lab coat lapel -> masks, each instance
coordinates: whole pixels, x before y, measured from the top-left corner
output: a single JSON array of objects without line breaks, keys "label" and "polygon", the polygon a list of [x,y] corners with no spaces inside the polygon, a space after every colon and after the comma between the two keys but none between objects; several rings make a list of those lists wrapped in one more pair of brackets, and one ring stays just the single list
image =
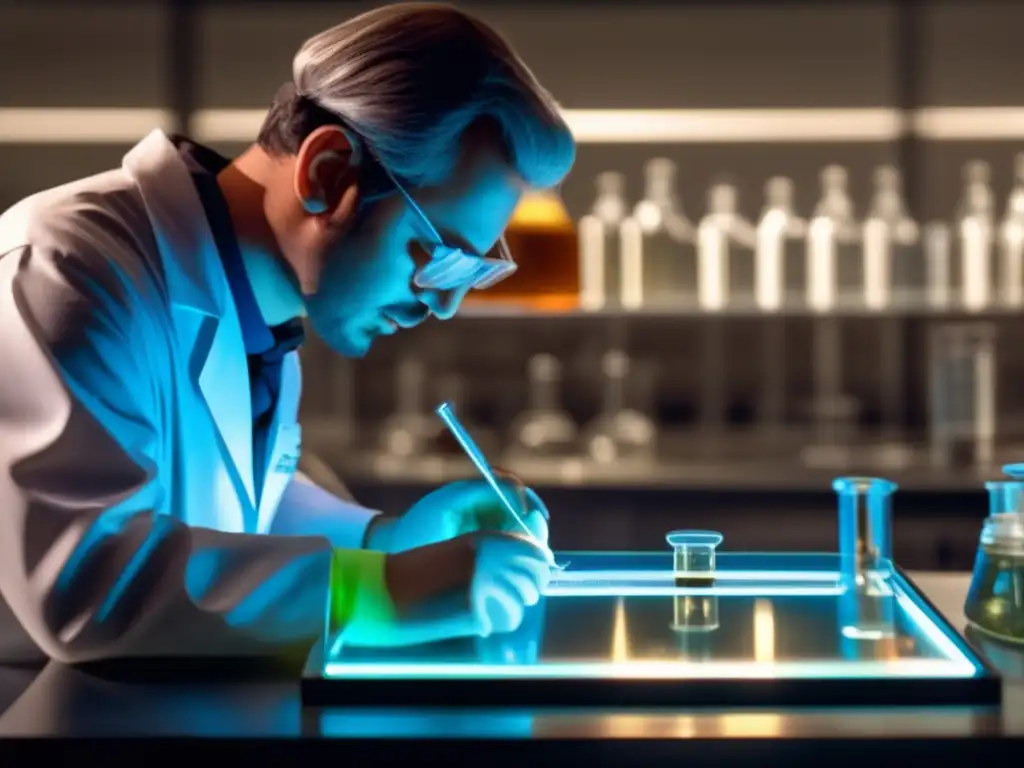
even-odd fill
[{"label": "lab coat lapel", "polygon": [[125,156],[124,166],[135,179],[144,200],[162,258],[175,332],[188,364],[190,379],[198,388],[217,427],[225,463],[243,509],[249,530],[256,521],[255,497],[253,485],[252,426],[250,391],[245,350],[240,323],[206,215],[188,170],[170,141],[161,131],[154,131]]}]

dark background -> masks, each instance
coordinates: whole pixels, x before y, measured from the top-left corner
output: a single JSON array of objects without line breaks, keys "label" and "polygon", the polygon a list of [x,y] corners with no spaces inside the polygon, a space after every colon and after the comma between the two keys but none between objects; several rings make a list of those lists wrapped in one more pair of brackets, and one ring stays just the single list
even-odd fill
[{"label": "dark background", "polygon": [[[616,2],[582,3],[553,1],[457,3],[498,26],[564,106],[573,109],[653,109],[884,108],[914,115],[928,107],[1022,107],[1024,3],[986,1],[779,3]],[[376,4],[359,2],[73,2],[0,0],[0,110],[34,107],[120,107],[165,109],[186,130],[196,109],[264,109],[277,86],[290,77],[291,56],[306,37]],[[329,436],[342,408],[351,407],[369,441],[393,406],[393,364],[399,355],[416,353],[430,365],[425,401],[433,403],[443,373],[463,380],[471,412],[501,430],[525,401],[523,369],[529,354],[550,350],[566,364],[565,406],[582,422],[597,409],[596,361],[612,337],[622,340],[634,360],[656,372],[656,406],[666,413],[674,401],[698,407],[701,319],[679,317],[626,320],[524,317],[503,320],[460,319],[387,340],[355,368],[331,358],[313,342],[307,351],[305,419],[320,429],[316,447],[367,502],[397,509],[422,488],[349,467],[349,450]],[[883,162],[900,164],[911,210],[920,221],[951,218],[960,194],[961,165],[970,158],[989,161],[1000,212],[1013,181],[1013,156],[1024,148],[1024,122],[1016,136],[938,141],[911,131],[885,142],[584,144],[561,194],[574,219],[586,212],[594,197],[594,176],[605,169],[626,172],[631,204],[641,194],[641,165],[654,156],[676,160],[683,206],[692,217],[702,215],[707,186],[723,178],[738,185],[744,215],[758,216],[765,179],[778,173],[795,179],[798,211],[807,215],[818,198],[818,174],[829,162],[846,165],[858,213],[867,209],[872,169]],[[722,491],[745,487],[738,496],[689,494],[683,471],[678,482],[636,482],[624,489],[550,487],[545,493],[558,514],[553,536],[565,546],[658,546],[662,531],[688,524],[724,529],[735,546],[818,548],[831,545],[832,505],[827,480],[792,469],[793,492],[762,496],[745,465],[724,463],[712,484]],[[963,476],[928,495],[909,491],[898,501],[897,549],[915,567],[967,567],[985,509],[981,473]],[[14,143],[0,137],[0,209],[37,190],[114,166],[131,144]],[[1004,441],[1017,439],[1024,363],[1015,316],[999,318],[999,399]],[[848,387],[867,403],[877,396],[878,321],[848,321],[844,346]],[[719,341],[727,352],[730,398],[753,399],[761,373],[754,360],[759,322],[730,321]],[[907,335],[907,422],[920,430],[925,420],[923,345],[931,319],[899,319]],[[792,398],[805,398],[809,390],[809,319],[786,318]],[[237,152],[241,144],[218,144],[222,152]]]}]

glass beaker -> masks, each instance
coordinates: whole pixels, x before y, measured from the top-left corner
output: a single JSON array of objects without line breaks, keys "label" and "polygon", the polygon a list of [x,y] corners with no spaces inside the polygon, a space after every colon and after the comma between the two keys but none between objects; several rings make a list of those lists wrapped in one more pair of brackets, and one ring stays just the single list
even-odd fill
[{"label": "glass beaker", "polygon": [[892,526],[891,497],[897,488],[896,484],[886,479],[866,477],[844,477],[835,479],[833,486],[838,498],[838,523],[841,581],[844,588],[868,587],[873,579],[884,578],[892,571]]},{"label": "glass beaker", "polygon": [[666,537],[666,541],[673,549],[673,570],[675,585],[679,587],[711,587],[714,581],[716,569],[716,551],[723,539],[723,534],[713,531],[691,530],[671,531]]},{"label": "glass beaker", "polygon": [[958,323],[936,326],[931,331],[929,354],[930,397],[930,450],[933,463],[948,467],[988,467],[993,463],[996,434],[996,328],[990,323]]},{"label": "glass beaker", "polygon": [[[987,482],[990,513],[983,526],[969,590],[964,609],[968,622],[981,631],[1012,643],[1024,643],[1024,512],[1021,505],[1024,482],[1018,480]],[[1004,469],[1020,468],[1019,464]]]}]

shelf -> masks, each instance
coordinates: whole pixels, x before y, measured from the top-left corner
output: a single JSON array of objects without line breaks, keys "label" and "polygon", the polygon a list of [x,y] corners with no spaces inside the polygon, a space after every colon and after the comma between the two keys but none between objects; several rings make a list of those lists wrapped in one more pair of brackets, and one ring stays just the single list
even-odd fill
[{"label": "shelf", "polygon": [[718,311],[706,311],[694,308],[650,307],[633,310],[614,308],[595,310],[572,309],[564,310],[551,310],[505,303],[464,305],[455,316],[455,320],[528,320],[551,319],[577,320],[678,318],[683,319],[780,319],[797,318],[820,319],[830,318],[873,319],[905,319],[918,318],[943,321],[997,320],[1009,317],[1018,317],[1023,309],[995,307],[982,311],[967,311],[954,308],[942,309],[926,307],[912,307],[881,311],[855,307],[841,307],[829,313],[797,308],[773,312],[764,311],[753,307],[741,307]]},{"label": "shelf", "polygon": [[[501,466],[534,486],[595,490],[612,488],[661,491],[730,492],[761,491],[783,493],[792,492],[832,494],[832,480],[838,476],[867,474],[884,476],[897,482],[902,492],[982,492],[984,481],[999,478],[999,468],[976,472],[944,470],[921,465],[896,470],[860,465],[815,469],[789,463],[760,460],[738,461],[716,460],[630,464],[624,462],[602,465],[581,461],[541,461],[503,461]],[[465,458],[440,456],[400,458],[365,452],[346,452],[311,439],[309,446],[349,483],[368,483],[395,486],[437,485],[478,476],[471,464]]]}]

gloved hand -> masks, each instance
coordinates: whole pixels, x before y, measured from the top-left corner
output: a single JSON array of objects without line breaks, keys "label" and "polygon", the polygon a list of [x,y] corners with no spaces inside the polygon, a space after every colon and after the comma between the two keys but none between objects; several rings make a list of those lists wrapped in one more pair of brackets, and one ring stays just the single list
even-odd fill
[{"label": "gloved hand", "polygon": [[[522,623],[527,607],[536,605],[549,582],[553,560],[550,551],[521,535],[499,532],[477,532],[387,556],[385,565],[380,552],[336,552],[331,598],[332,645],[389,646],[425,643],[458,636],[487,636],[515,631]],[[356,571],[354,565],[376,558],[378,563]],[[369,589],[373,582],[384,588]]]},{"label": "gloved hand", "polygon": [[[525,535],[526,533],[504,506],[492,488],[482,478],[451,483],[425,495],[400,517],[382,520],[374,524],[367,546],[372,549],[394,553],[446,540],[458,535],[475,531],[503,531]],[[548,511],[536,493],[509,474],[498,471],[499,481],[508,496],[514,502],[519,516],[537,540],[546,546],[548,539]]]},{"label": "gloved hand", "polygon": [[550,550],[516,534],[481,534],[476,537],[476,555],[474,571],[470,587],[470,610],[476,622],[477,633],[483,638],[495,634],[514,632],[522,623],[526,609],[537,604],[549,583],[554,560]]}]

